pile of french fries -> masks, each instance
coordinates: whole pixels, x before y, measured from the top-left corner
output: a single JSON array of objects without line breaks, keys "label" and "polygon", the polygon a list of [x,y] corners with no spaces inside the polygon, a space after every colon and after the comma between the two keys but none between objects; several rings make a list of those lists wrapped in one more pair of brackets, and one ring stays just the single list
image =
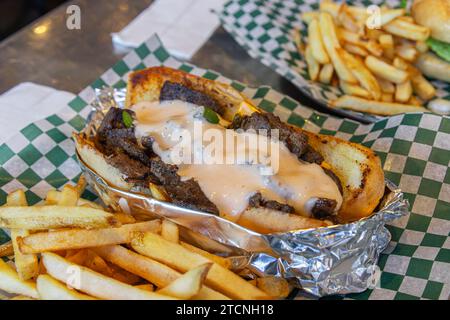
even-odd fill
[{"label": "pile of french fries", "polygon": [[[11,241],[0,247],[0,290],[15,296],[11,299],[74,300],[145,300],[180,299],[213,300],[286,298],[291,288],[284,279],[273,277],[246,280],[233,271],[231,260],[195,246],[184,239],[177,225],[167,220],[154,219],[123,213],[109,213],[97,204],[80,198],[85,186],[85,181],[82,177],[76,186],[67,185],[60,191],[50,190],[43,205],[28,206],[24,192],[20,189],[8,195],[6,204],[0,208],[0,227],[10,229]],[[209,248],[223,245],[195,233],[197,239],[201,236]],[[1,259],[7,256],[14,256],[14,267]]]},{"label": "pile of french fries", "polygon": [[302,13],[301,19],[308,25],[308,34],[306,48],[299,39],[297,43],[300,52],[304,54],[311,80],[340,88],[344,94],[330,104],[334,107],[382,115],[390,115],[409,112],[427,112],[422,106],[436,94],[436,90],[413,64],[419,54],[428,50],[425,40],[431,35],[429,28],[417,25],[411,16],[406,15],[405,9],[391,9],[381,6],[379,18],[372,16],[365,8],[335,3],[331,1],[322,1],[318,11]]}]

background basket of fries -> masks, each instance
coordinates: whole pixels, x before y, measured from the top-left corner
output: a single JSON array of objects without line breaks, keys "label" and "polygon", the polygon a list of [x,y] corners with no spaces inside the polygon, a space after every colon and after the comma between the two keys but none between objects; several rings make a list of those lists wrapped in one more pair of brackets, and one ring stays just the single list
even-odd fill
[{"label": "background basket of fries", "polygon": [[430,29],[417,24],[405,8],[401,8],[401,1],[376,1],[371,2],[348,1],[344,3],[337,1],[264,1],[264,6],[259,5],[259,1],[249,1],[241,5],[239,1],[230,1],[220,15],[224,26],[249,53],[290,80],[305,93],[324,105],[328,106],[344,115],[366,121],[373,121],[377,118],[367,116],[357,116],[353,111],[369,114],[386,116],[402,113],[436,111],[435,104],[450,104],[440,99],[428,105],[429,100],[447,98],[450,90],[449,84],[442,81],[431,81],[424,77],[415,65],[420,54],[428,50],[427,40],[430,35]]}]

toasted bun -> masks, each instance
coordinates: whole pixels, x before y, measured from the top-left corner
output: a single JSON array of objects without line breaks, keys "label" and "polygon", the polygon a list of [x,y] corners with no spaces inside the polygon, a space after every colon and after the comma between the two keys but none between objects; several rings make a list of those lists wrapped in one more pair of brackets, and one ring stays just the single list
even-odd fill
[{"label": "toasted bun", "polygon": [[[352,143],[330,136],[319,135],[304,131],[309,136],[310,144],[321,154],[342,183],[343,191],[343,204],[338,214],[338,218],[342,221],[353,221],[370,215],[377,206],[384,193],[384,176],[379,159],[373,151],[363,146]],[[163,67],[157,67],[131,73],[129,79],[126,106],[130,106],[142,101],[158,101],[160,90],[165,81],[177,82],[209,95],[227,107],[226,118],[231,121],[243,101],[251,105],[250,101],[229,85],[191,75],[181,71]],[[94,145],[79,135],[75,135],[77,150],[84,161],[95,171],[111,184],[124,189],[129,190],[131,186],[125,181],[121,173],[111,167],[105,160],[101,161],[102,154],[95,149]],[[294,229],[306,221],[295,220]],[[261,230],[266,230],[267,226],[260,225]],[[272,213],[271,217],[275,219],[276,215]],[[318,222],[317,226],[321,226],[323,222]],[[255,211],[247,214],[255,215]],[[298,130],[303,131],[302,129],[294,128]]]},{"label": "toasted bun", "polygon": [[73,134],[77,152],[81,158],[87,165],[107,182],[111,185],[119,188],[125,190],[129,190],[133,187],[131,184],[125,181],[125,177],[120,171],[120,170],[112,166],[106,161],[105,156],[101,152],[97,150],[93,143],[84,137],[83,134]]},{"label": "toasted bun", "polygon": [[450,83],[450,64],[431,52],[426,52],[421,54],[420,54],[415,62],[415,66],[420,69],[421,72],[428,77],[441,80]]},{"label": "toasted bun", "polygon": [[416,22],[421,25],[430,28],[431,32],[431,36],[436,39],[445,42],[450,43],[450,0],[415,0],[413,4],[411,9],[411,13]]}]

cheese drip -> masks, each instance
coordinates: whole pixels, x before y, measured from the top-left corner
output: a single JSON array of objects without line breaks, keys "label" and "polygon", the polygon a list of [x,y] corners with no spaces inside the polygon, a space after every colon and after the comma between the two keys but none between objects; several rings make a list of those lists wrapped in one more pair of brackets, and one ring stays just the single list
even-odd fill
[{"label": "cheese drip", "polygon": [[316,198],[325,198],[337,200],[337,211],[342,203],[342,197],[336,184],[323,170],[319,165],[300,161],[281,141],[252,132],[240,132],[226,129],[220,125],[210,123],[203,118],[204,107],[177,100],[161,102],[141,102],[130,108],[136,113],[135,132],[138,139],[148,136],[154,138],[153,150],[165,163],[178,165],[178,174],[184,179],[195,179],[205,194],[218,208],[221,216],[236,222],[242,213],[248,206],[248,199],[258,191],[265,199],[273,200],[293,206],[298,213],[307,216],[311,216],[311,209]]}]

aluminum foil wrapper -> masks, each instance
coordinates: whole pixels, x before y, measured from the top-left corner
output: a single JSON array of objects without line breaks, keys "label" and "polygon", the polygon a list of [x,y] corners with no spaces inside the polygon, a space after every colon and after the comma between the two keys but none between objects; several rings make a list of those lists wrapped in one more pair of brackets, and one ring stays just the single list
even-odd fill
[{"label": "aluminum foil wrapper", "polygon": [[[88,181],[106,204],[117,210],[133,213],[164,217],[191,231],[205,236],[231,248],[233,254],[231,258],[236,269],[244,269],[247,273],[262,276],[270,275],[283,277],[295,286],[317,297],[335,294],[344,294],[362,292],[372,285],[377,271],[377,264],[380,253],[388,246],[391,236],[384,223],[408,214],[409,204],[399,189],[390,182],[386,180],[386,191],[377,211],[371,216],[357,222],[321,228],[263,235],[250,230],[217,216],[181,207],[151,198],[148,190],[123,191],[109,185],[79,158],[80,165]],[[94,134],[104,115],[110,107],[123,107],[125,99],[125,91],[111,88],[104,88],[96,91],[97,99],[93,104],[94,109],[89,118],[84,133]]]}]

